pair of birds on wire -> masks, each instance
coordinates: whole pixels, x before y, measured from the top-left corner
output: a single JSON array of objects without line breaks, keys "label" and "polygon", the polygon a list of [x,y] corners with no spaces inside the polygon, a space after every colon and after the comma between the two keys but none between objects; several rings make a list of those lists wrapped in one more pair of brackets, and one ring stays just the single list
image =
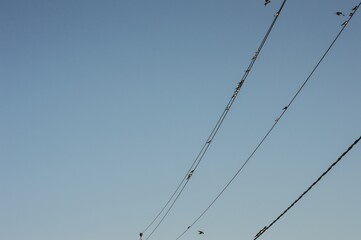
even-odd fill
[{"label": "pair of birds on wire", "polygon": [[[352,17],[355,12],[358,8],[358,6],[354,6],[356,7],[352,8],[351,12],[349,13],[349,17]],[[345,16],[345,14],[343,12],[339,11],[338,11],[335,13],[336,15],[342,17],[340,16]],[[348,22],[348,20],[344,21],[341,25],[341,26],[345,26]]]}]

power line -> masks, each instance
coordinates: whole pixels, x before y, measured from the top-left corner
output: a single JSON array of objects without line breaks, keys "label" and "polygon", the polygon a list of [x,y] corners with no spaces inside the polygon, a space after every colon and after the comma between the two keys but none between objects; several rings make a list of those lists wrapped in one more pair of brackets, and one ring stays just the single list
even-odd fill
[{"label": "power line", "polygon": [[164,220],[182,193],[189,181],[192,175],[198,167],[213,140],[225,119],[236,98],[249,74],[269,35],[273,28],[276,21],[282,10],[286,0],[284,0],[278,12],[276,13],[271,25],[268,29],[263,39],[254,55],[243,76],[239,82],[230,99],[218,120],[200,151],[185,175],[176,189],[161,210],[151,222],[141,233],[142,236],[156,221],[162,214],[165,210],[165,212],[163,216],[145,240],[148,240],[153,234]]},{"label": "power line", "polygon": [[[306,79],[298,90],[294,95],[287,105],[284,107],[282,112],[264,136],[250,155],[233,176],[230,180],[220,192],[214,199],[197,218],[193,221],[191,225],[188,226],[186,230],[181,233],[176,239],[177,240],[181,238],[188,230],[202,218],[204,214],[208,211],[224,192],[235,179],[238,175],[243,169],[258,150],[279,122],[285,113],[297,97],[321,63],[329,52],[344,30],[358,9],[361,4],[361,2],[352,12],[349,16],[348,20],[345,21],[341,29],[332,42],[310,73]],[[279,15],[280,11],[274,16],[276,17]],[[283,4],[286,2],[284,0]],[[281,8],[284,6],[282,4]]]},{"label": "power line", "polygon": [[[262,41],[254,57],[253,57],[251,62],[247,70],[246,69],[246,73],[247,75],[249,71],[248,70],[253,66],[254,62],[263,46],[265,43],[277,20],[287,0],[284,0],[281,6],[278,11],[277,11],[271,24]],[[233,181],[237,174],[236,174],[223,190],[221,192],[212,202],[201,214],[194,222],[190,225],[176,238],[177,240],[179,239],[202,217],[223,193],[232,181]],[[241,82],[245,80],[246,79],[242,79]]]},{"label": "power line", "polygon": [[264,227],[254,238],[254,240],[255,240],[259,237],[272,226],[298,202],[300,200],[327,174],[348,152],[360,141],[361,137],[361,136],[356,140],[355,140],[353,144],[349,146],[349,147],[333,164],[323,173],[322,173],[320,177],[308,187],[306,191],[305,191],[288,207],[273,221],[267,226]]}]

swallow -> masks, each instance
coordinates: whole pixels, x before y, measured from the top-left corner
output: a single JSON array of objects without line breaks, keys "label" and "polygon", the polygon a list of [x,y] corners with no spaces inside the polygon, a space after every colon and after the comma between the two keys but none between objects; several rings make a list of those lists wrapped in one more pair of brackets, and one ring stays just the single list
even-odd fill
[{"label": "swallow", "polygon": [[265,0],[264,6],[265,4],[265,6],[271,2],[270,0]]},{"label": "swallow", "polygon": [[281,110],[287,110],[288,106],[286,106]]},{"label": "swallow", "polygon": [[140,239],[141,240],[142,240],[143,233],[139,233]]},{"label": "swallow", "polygon": [[200,230],[198,230],[198,234],[200,235],[205,233],[204,232]]},{"label": "swallow", "polygon": [[352,17],[354,13],[352,11],[351,13],[350,11],[349,16]]},{"label": "swallow", "polygon": [[194,172],[194,170],[191,170],[188,175],[187,178],[187,180],[189,180],[193,174]]},{"label": "swallow", "polygon": [[336,15],[339,16],[345,16],[342,12],[338,11],[337,13],[336,11]]},{"label": "swallow", "polygon": [[355,6],[352,10],[352,11],[356,11],[358,8],[358,6]]},{"label": "swallow", "polygon": [[348,21],[347,20],[340,25],[343,26],[347,25]]}]

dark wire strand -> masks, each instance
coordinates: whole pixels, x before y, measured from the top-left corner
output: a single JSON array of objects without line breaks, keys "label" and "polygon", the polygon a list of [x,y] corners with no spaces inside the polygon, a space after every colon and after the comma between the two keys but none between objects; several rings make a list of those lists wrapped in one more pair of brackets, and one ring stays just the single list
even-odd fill
[{"label": "dark wire strand", "polygon": [[[235,98],[234,94],[228,103],[225,109],[222,113],[211,133],[207,139],[205,143],[198,154],[196,158],[178,186],[172,195],[159,213],[142,233],[143,233],[148,230],[151,225],[155,222],[164,211],[171,201],[173,198],[174,200],[173,201],[161,219],[156,226],[152,231],[147,237],[146,240],[150,238],[168,214],[181,194],[185,188],[187,184],[189,179],[187,179],[191,171],[195,171],[199,164],[209,147],[211,143],[227,114],[230,109],[230,107],[233,103],[235,99]],[[178,192],[179,188],[181,190]],[[175,198],[173,197],[176,196]]]},{"label": "dark wire strand", "polygon": [[[253,57],[251,62],[245,73],[245,74],[242,80],[241,79],[242,85],[246,78],[256,59],[264,45],[276,22],[287,0],[284,0],[280,8],[277,12],[272,22],[258,48],[254,57]],[[242,169],[246,164],[247,162],[251,157],[248,158],[248,159],[233,177],[229,183],[228,181],[228,183],[211,203],[200,215],[197,219],[182,232],[176,239],[177,240],[181,238],[193,225],[197,223],[210,208],[218,199],[228,187]],[[266,137],[262,140],[262,142],[264,141]],[[252,155],[254,154],[256,150],[252,153]],[[257,147],[258,150],[258,148],[261,144]]]},{"label": "dark wire strand", "polygon": [[361,135],[359,138],[355,140],[353,144],[349,146],[349,147],[333,164],[323,173],[322,173],[320,177],[308,187],[306,191],[305,191],[288,207],[274,220],[267,226],[262,229],[254,238],[254,240],[258,238],[274,224],[284,215],[300,200],[320,181],[341,159],[360,141],[361,137]]},{"label": "dark wire strand", "polygon": [[[169,205],[168,209],[166,211],[163,216],[158,223],[145,240],[148,240],[158,228],[173,207],[176,202],[188,183],[188,179],[187,178],[191,172],[193,173],[197,168],[202,160],[210,145],[216,135],[228,113],[236,98],[238,94],[249,74],[269,35],[279,15],[282,10],[286,0],[284,0],[279,10],[276,14],[274,19],[266,34],[252,59],[241,80],[239,81],[235,91],[234,92],[225,108],[208,138],[196,158],[178,186],[167,202],[161,210],[157,215],[145,229],[141,234],[143,235],[155,222],[161,215],[167,207]],[[173,202],[171,202],[173,198]]]},{"label": "dark wire strand", "polygon": [[[198,162],[198,163],[195,168],[198,166],[199,162],[198,160],[203,157],[215,135],[215,133],[219,128],[228,111],[234,100],[235,99],[231,98],[227,105],[225,109],[222,113],[211,133],[204,144],[201,149],[191,166],[188,170],[186,174],[183,178],[178,186],[167,202],[161,210],[148,226],[141,233],[145,233],[150,227],[156,221],[166,208],[179,190],[189,174],[192,170],[195,164]],[[178,194],[176,198],[178,198],[180,194],[183,190],[185,187],[184,185],[181,190]],[[150,237],[148,236],[147,240]],[[169,212],[170,210],[166,211]],[[174,205],[174,203],[171,204]]]},{"label": "dark wire strand", "polygon": [[[207,139],[201,150],[192,164],[188,171],[179,185],[171,197],[161,211],[148,227],[147,226],[146,231],[156,220],[166,208],[168,204],[169,206],[166,212],[165,212],[163,216],[155,227],[147,237],[145,240],[148,240],[158,228],[160,225],[164,220],[169,213],[180,196],[188,183],[189,178],[188,177],[191,171],[192,175],[196,169],[203,158],[209,147],[214,138],[222,124],[230,109],[237,95],[238,94],[234,93],[231,98],[223,112],[217,122],[211,133]],[[170,203],[173,198],[173,202],[169,205]],[[239,84],[241,88],[242,84]],[[240,88],[239,89],[234,92],[239,91]]]},{"label": "dark wire strand", "polygon": [[[283,116],[297,97],[309,80],[324,59],[346,27],[354,14],[352,14],[343,26],[337,35],[323,55],[318,62],[309,75],[295,94],[283,110],[282,112],[265,135],[250,155],[237,171],[230,180],[220,192],[214,199],[207,207],[196,219],[192,224],[188,226],[186,230],[181,233],[176,239],[177,240],[181,238],[188,230],[202,218],[204,214],[208,211],[224,192],[239,174],[258,150],[279,122],[279,121]],[[361,4],[360,2],[356,9],[353,13],[355,13],[358,8]],[[279,15],[280,11],[276,13],[276,17]],[[283,4],[282,6],[280,10],[282,10]],[[284,1],[283,5],[286,2]]]},{"label": "dark wire strand", "polygon": [[[259,231],[254,238],[254,240],[255,240],[259,237],[275,223],[291,208],[319,181],[320,181],[323,176],[329,171],[330,171],[332,167],[338,163],[342,158],[345,155],[351,150],[353,146],[357,144],[361,137],[360,136],[347,150],[347,151],[342,154],[337,161],[330,166],[328,170],[321,175],[303,194],[296,200],[281,214],[270,224]],[[342,28],[333,41],[313,70],[306,80],[302,85],[298,91],[296,93],[278,119],[278,120],[282,117],[285,112],[295,99],[302,89],[306,84],[319,65],[330,50],[339,37],[346,27],[358,9],[361,5],[361,1],[354,9],[352,13],[346,21]]]}]

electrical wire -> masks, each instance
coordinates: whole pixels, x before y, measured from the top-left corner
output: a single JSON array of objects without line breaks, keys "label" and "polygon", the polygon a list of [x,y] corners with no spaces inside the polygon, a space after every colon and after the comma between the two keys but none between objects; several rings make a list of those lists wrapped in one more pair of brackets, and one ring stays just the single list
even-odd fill
[{"label": "electrical wire", "polygon": [[[272,22],[263,39],[260,45],[248,68],[246,71],[245,76],[247,76],[249,71],[252,67],[258,55],[266,41],[276,22],[279,16],[282,11],[285,4],[287,0],[284,0],[279,9],[276,13]],[[212,202],[201,214],[194,222],[190,225],[176,238],[177,240],[179,239],[202,217],[222,194],[229,185],[234,179],[237,176],[235,175],[232,179],[227,185],[221,192]],[[243,83],[245,79],[246,78],[243,78],[240,83]]]},{"label": "electrical wire", "polygon": [[[255,54],[252,58],[250,63],[247,68],[243,76],[239,82],[230,99],[218,120],[200,151],[185,175],[176,189],[161,210],[151,222],[140,234],[142,236],[156,221],[162,214],[165,210],[163,217],[159,221],[155,227],[145,239],[148,240],[158,228],[164,220],[182,193],[189,181],[191,177],[195,171],[198,167],[213,140],[225,119],[236,98],[249,74],[262,49],[268,38],[268,37],[272,30],[277,19],[283,8],[283,7],[287,0],[284,0],[278,12],[276,13],[271,25],[268,29]],[[168,209],[165,211],[166,207],[169,205]]]},{"label": "electrical wire", "polygon": [[298,202],[300,200],[327,174],[348,152],[360,141],[361,137],[361,135],[359,138],[355,140],[353,144],[349,146],[349,148],[332,164],[331,165],[325,172],[321,174],[321,176],[308,187],[306,191],[305,191],[288,207],[274,220],[267,226],[265,226],[259,233],[258,232],[254,238],[254,240],[255,240],[259,237],[272,226]]},{"label": "electrical wire", "polygon": [[[186,230],[181,233],[176,239],[177,240],[181,238],[192,226],[196,224],[213,205],[230,185],[244,168],[250,160],[258,150],[276,126],[280,121],[283,116],[292,104],[309,80],[329,52],[344,30],[360,6],[361,2],[355,9],[347,20],[342,25],[341,29],[327,49],[311,72],[298,90],[294,95],[287,105],[284,107],[282,112],[265,135],[264,136],[256,147],[250,155],[233,176],[225,186],[209,205],[205,209],[192,223],[192,224],[188,226]],[[280,12],[280,10],[276,15],[276,18]],[[283,4],[286,2],[284,0]]]}]

